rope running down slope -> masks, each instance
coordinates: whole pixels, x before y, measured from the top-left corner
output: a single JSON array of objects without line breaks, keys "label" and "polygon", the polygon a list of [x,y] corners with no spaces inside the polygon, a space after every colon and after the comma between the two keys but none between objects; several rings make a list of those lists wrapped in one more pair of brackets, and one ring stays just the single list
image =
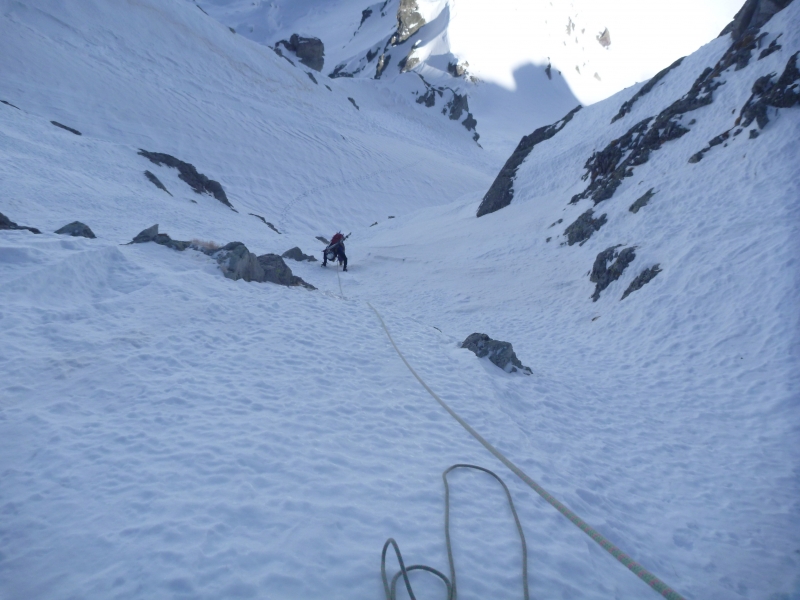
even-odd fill
[{"label": "rope running down slope", "polygon": [[406,359],[392,337],[380,313],[370,303],[366,303],[373,310],[393,347],[411,373],[432,397],[466,430],[491,453],[531,488],[603,548],[662,596],[668,600],[685,600],[685,598],[611,542],[533,480],[485,439],[441,399],[421,378]]}]

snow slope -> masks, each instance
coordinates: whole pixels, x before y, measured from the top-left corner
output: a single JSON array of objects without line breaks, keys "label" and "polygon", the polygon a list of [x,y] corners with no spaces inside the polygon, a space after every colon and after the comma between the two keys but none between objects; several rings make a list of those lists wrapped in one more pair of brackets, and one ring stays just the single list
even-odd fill
[{"label": "snow slope", "polygon": [[[462,127],[445,121],[430,123],[429,115],[390,90],[354,85],[343,91],[336,81],[312,82],[304,69],[296,68],[267,49],[234,34],[189,3],[174,0],[165,4],[117,5],[97,1],[63,8],[49,3],[3,2],[2,98],[20,108],[17,112],[5,105],[3,116],[9,127],[31,132],[30,118],[42,124],[34,135],[48,141],[66,137],[63,144],[29,152],[25,143],[10,146],[30,176],[25,185],[42,186],[29,191],[15,187],[8,208],[24,219],[33,208],[31,200],[64,176],[49,171],[44,153],[61,153],[51,158],[69,171],[70,161],[108,164],[100,175],[108,187],[94,193],[83,188],[80,176],[59,186],[60,193],[69,197],[72,210],[80,211],[84,202],[93,204],[97,193],[127,197],[129,205],[152,215],[159,214],[168,198],[141,175],[146,168],[170,180],[170,170],[161,171],[136,153],[139,148],[174,155],[223,185],[239,216],[215,205],[219,219],[262,238],[272,233],[248,213],[258,213],[282,229],[308,228],[364,226],[392,214],[451,200],[491,179],[492,166]],[[209,209],[187,206],[178,209],[182,218],[162,225],[166,231],[182,233],[183,219]],[[54,128],[47,121],[55,120],[83,132],[81,139]],[[173,194],[188,191],[183,184],[166,185]],[[345,189],[349,201],[339,201]],[[353,97],[359,111],[346,98]]]},{"label": "snow slope", "polygon": [[[518,171],[511,205],[478,219],[474,212],[502,163],[484,154],[461,126],[433,116],[403,94],[355,80],[313,83],[303,70],[215,22],[188,2],[0,4],[0,98],[20,108],[0,103],[0,213],[45,232],[0,231],[0,596],[11,598],[381,598],[380,549],[388,536],[397,539],[407,560],[446,570],[441,471],[464,461],[492,468],[509,484],[528,542],[532,598],[637,598],[657,596],[489,455],[421,389],[395,353],[366,301],[381,311],[400,348],[430,386],[526,472],[636,559],[690,599],[800,598],[798,439],[798,170],[800,108],[775,109],[757,138],[737,136],[691,165],[687,159],[731,126],[758,76],[781,71],[800,44],[800,5],[794,3],[765,26],[765,46],[781,32],[781,50],[723,77],[712,104],[685,115],[690,132],[653,153],[595,212],[609,221],[582,246],[562,246],[564,228],[592,205],[568,200],[586,187],[584,161],[639,121],[667,107],[726,52],[729,39],[718,39],[688,58],[618,121],[609,123],[633,89],[583,109],[556,136],[536,147]],[[487,476],[454,473],[452,530],[461,599],[520,595],[519,542],[501,491]],[[241,240],[256,253],[321,249],[314,236],[350,229],[348,273],[287,261],[316,291],[224,279],[212,259],[191,250],[177,252],[154,244],[120,245],[154,222],[176,239]],[[237,212],[188,188],[172,169],[155,166],[136,153],[139,148],[173,154],[221,182]],[[507,374],[457,346],[475,330],[510,342],[534,375]],[[618,243],[636,247],[636,260],[593,304],[587,277],[597,253]],[[92,226],[98,239],[67,238],[49,232],[77,218]],[[621,302],[619,297],[635,275],[657,262],[663,272]],[[418,597],[439,597],[441,583],[414,576]],[[637,214],[626,210],[650,186],[658,193]],[[174,195],[156,189],[142,174],[148,168]],[[79,137],[49,124],[52,119],[83,131]],[[280,236],[249,212],[278,225]]]}]

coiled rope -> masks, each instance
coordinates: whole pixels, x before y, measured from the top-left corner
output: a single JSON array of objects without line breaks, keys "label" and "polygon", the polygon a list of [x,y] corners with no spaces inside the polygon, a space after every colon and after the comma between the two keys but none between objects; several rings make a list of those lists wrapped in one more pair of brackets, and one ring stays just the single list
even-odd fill
[{"label": "coiled rope", "polygon": [[538,484],[486,440],[443,401],[421,378],[406,359],[393,339],[381,315],[368,301],[368,306],[373,310],[386,334],[397,353],[409,370],[430,395],[465,429],[492,454],[550,504],[560,512],[603,548],[657,592],[668,600],[686,600],[681,595],[611,542]]},{"label": "coiled rope", "polygon": [[[420,570],[432,573],[443,581],[447,588],[447,600],[456,600],[457,596],[456,575],[451,543],[449,526],[450,518],[450,493],[447,475],[455,469],[464,468],[477,470],[488,474],[497,480],[504,489],[509,506],[513,515],[520,539],[522,551],[522,575],[524,599],[529,600],[527,568],[527,547],[522,527],[509,490],[500,477],[488,469],[479,466],[467,464],[455,464],[444,471],[442,475],[445,489],[445,528],[446,544],[450,573],[450,578],[434,568],[423,565],[413,565],[406,568],[397,543],[393,538],[389,538],[383,548],[381,560],[381,573],[385,592],[386,600],[396,600],[396,586],[398,579],[402,576],[411,600],[416,600],[409,581],[408,572],[415,570]],[[389,582],[386,572],[386,554],[390,544],[394,550],[401,568]]]}]

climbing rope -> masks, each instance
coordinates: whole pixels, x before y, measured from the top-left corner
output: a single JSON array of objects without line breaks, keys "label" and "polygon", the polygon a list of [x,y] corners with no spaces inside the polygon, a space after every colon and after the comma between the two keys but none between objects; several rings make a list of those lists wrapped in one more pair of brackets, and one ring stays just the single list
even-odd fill
[{"label": "climbing rope", "polygon": [[620,549],[587,523],[538,484],[485,439],[442,400],[421,378],[406,359],[393,339],[381,315],[368,301],[368,306],[373,310],[386,334],[397,353],[412,374],[431,396],[465,429],[492,454],[550,504],[560,512],[579,528],[658,593],[668,600],[686,600],[682,596]]},{"label": "climbing rope", "polygon": [[337,260],[337,279],[340,291],[340,294],[343,299],[344,297],[339,271],[339,263]]},{"label": "climbing rope", "polygon": [[[443,581],[447,588],[447,600],[456,600],[457,596],[456,575],[451,543],[449,526],[450,520],[450,492],[447,475],[454,470],[460,468],[473,469],[489,474],[498,481],[503,488],[517,528],[520,539],[522,551],[522,575],[524,599],[529,600],[527,568],[527,547],[522,527],[509,490],[500,477],[488,469],[479,466],[467,464],[455,464],[444,471],[442,475],[445,489],[445,528],[446,544],[450,573],[450,578],[434,568],[423,565],[413,565],[406,568],[397,543],[393,538],[389,538],[383,548],[381,562],[381,573],[385,592],[386,600],[396,600],[396,586],[398,579],[402,576],[411,600],[416,600],[411,587],[408,572],[415,570],[421,570],[432,573]],[[386,572],[386,554],[390,544],[394,550],[401,568],[389,582]]]}]

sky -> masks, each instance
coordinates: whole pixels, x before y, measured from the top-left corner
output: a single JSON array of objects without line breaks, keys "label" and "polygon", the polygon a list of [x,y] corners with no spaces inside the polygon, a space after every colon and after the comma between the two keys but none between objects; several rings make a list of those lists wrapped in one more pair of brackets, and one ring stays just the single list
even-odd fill
[{"label": "sky", "polygon": [[[568,1],[530,0],[523,2],[512,0],[496,0],[489,5],[479,0],[451,0],[452,19],[449,36],[452,52],[470,63],[471,70],[482,79],[515,89],[514,70],[527,63],[544,64],[551,60],[554,66],[563,72],[575,94],[585,104],[596,102],[626,87],[647,79],[682,56],[688,55],[715,38],[741,7],[742,0],[649,0],[645,2],[633,0],[574,0]],[[595,38],[606,28],[610,29],[611,45],[605,50]],[[567,28],[571,20],[575,26],[567,36]]]}]

